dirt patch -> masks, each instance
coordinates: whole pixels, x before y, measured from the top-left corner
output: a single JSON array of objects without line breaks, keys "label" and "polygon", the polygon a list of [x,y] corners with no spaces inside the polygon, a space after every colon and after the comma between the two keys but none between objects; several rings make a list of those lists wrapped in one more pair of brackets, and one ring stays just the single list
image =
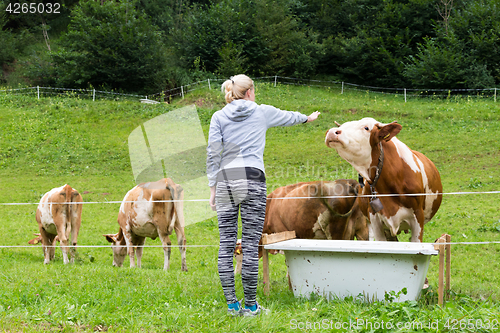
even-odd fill
[{"label": "dirt patch", "polygon": [[206,107],[207,105],[207,100],[203,98],[197,100],[193,103],[198,107]]}]

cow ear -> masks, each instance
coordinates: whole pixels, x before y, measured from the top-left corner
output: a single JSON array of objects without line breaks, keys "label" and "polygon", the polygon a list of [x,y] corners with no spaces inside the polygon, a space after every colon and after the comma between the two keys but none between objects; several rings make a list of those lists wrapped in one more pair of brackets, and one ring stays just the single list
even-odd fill
[{"label": "cow ear", "polygon": [[115,243],[116,241],[116,236],[118,235],[112,234],[104,234],[103,236],[105,237],[107,241],[111,243]]},{"label": "cow ear", "polygon": [[378,137],[380,141],[386,141],[386,142],[390,140],[400,132],[402,128],[402,126],[396,122],[392,122],[392,123],[379,127],[379,130]]}]

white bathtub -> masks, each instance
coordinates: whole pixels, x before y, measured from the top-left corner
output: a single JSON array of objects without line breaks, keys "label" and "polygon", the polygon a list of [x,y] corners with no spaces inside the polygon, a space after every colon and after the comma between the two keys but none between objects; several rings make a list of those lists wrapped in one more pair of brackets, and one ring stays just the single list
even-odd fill
[{"label": "white bathtub", "polygon": [[309,297],[311,292],[331,299],[337,297],[341,299],[347,296],[360,297],[365,301],[384,300],[385,294],[393,291],[397,293],[406,287],[407,294],[400,293],[400,297],[393,301],[417,300],[424,284],[430,260],[430,256],[439,254],[432,243],[389,242],[291,239],[286,241],[265,245],[265,249],[284,250],[292,287],[295,296]]}]

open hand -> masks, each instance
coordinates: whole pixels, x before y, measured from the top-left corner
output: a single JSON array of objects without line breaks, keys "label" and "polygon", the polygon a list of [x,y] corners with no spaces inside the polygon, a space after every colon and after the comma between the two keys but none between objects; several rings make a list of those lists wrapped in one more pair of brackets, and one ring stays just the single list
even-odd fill
[{"label": "open hand", "polygon": [[309,114],[307,122],[311,122],[317,119],[318,117],[321,113],[318,111],[313,112],[310,116]]}]

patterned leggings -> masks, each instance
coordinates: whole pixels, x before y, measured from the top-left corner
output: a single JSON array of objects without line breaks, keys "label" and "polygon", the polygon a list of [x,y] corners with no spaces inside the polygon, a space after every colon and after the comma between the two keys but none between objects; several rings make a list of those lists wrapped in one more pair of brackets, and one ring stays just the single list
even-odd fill
[{"label": "patterned leggings", "polygon": [[217,183],[215,199],[220,237],[220,243],[218,259],[218,271],[227,304],[238,302],[235,291],[235,286],[233,262],[233,255],[237,240],[238,226],[238,213],[241,209],[242,231],[242,249],[243,255],[241,275],[246,306],[253,306],[256,302],[256,298],[258,279],[258,246],[262,233],[265,218],[266,200],[266,183],[257,181],[243,179],[241,180],[228,180]]}]

